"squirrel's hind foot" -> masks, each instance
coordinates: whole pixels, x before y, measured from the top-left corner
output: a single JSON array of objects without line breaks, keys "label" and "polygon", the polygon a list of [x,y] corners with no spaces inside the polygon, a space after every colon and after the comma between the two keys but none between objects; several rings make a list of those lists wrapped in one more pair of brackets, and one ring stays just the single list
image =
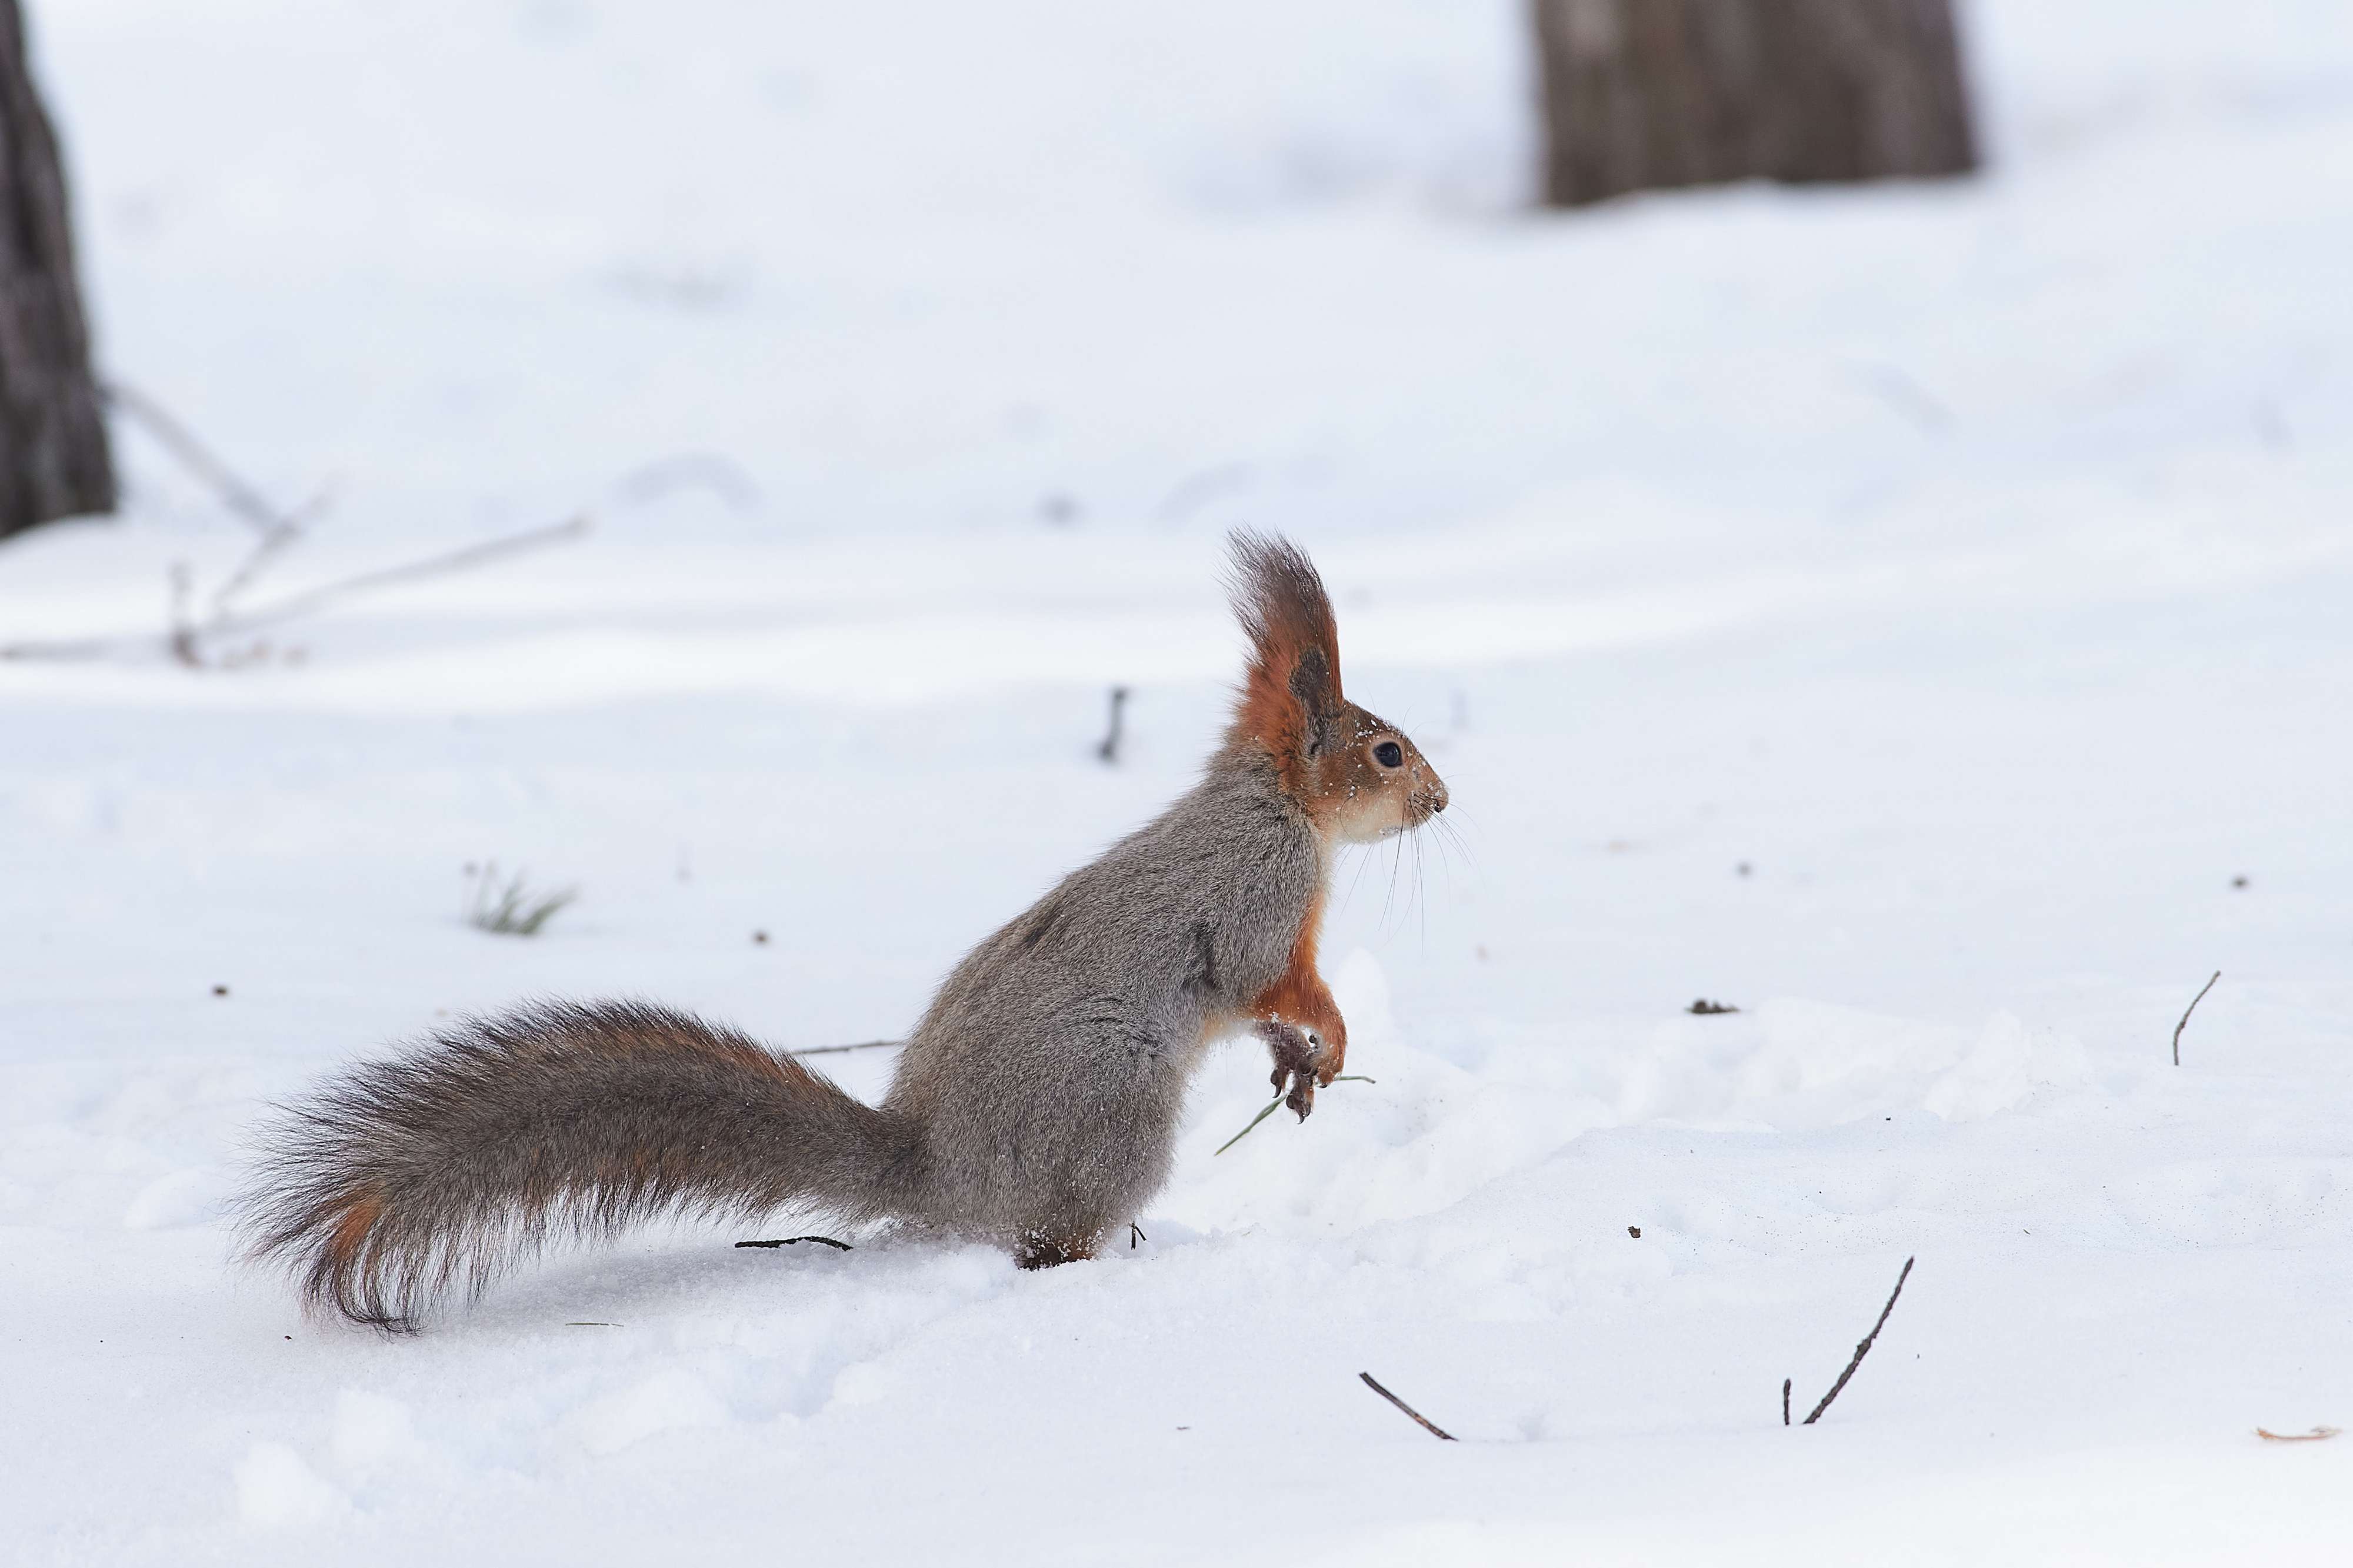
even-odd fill
[{"label": "squirrel's hind foot", "polygon": [[1021,1237],[1015,1245],[1013,1256],[1018,1267],[1026,1270],[1042,1269],[1071,1262],[1092,1259],[1096,1252],[1099,1238],[1092,1236],[1082,1237],[1054,1237],[1042,1232],[1031,1232]]}]

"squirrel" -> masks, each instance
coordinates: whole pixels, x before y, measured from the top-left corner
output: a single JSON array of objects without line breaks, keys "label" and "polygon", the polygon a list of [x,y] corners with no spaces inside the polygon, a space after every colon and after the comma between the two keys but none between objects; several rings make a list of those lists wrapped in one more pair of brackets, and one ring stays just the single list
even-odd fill
[{"label": "squirrel", "polygon": [[1166,1184],[1187,1085],[1214,1043],[1251,1031],[1271,1049],[1273,1087],[1302,1121],[1345,1063],[1348,1029],[1315,963],[1324,899],[1338,849],[1415,829],[1448,806],[1448,787],[1409,737],[1343,696],[1334,609],[1310,559],[1280,535],[1233,533],[1229,592],[1250,647],[1230,723],[1198,784],[973,949],[950,973],[906,1042],[881,1104],[859,1101],[795,1058],[676,1010],[631,1001],[538,1004],[448,1026],[402,1055],[349,1068],[276,1112],[240,1207],[248,1259],[288,1268],[308,1305],[391,1331],[407,1331],[447,1289],[474,1292],[555,1232],[597,1236],[659,1215],[744,1217],[787,1207],[853,1227],[883,1224],[1007,1247],[1025,1269],[1088,1258]]}]

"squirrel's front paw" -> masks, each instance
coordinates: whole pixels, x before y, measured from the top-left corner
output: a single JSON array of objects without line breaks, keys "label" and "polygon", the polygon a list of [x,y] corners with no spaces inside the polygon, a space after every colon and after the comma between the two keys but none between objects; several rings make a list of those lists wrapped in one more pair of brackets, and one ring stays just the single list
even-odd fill
[{"label": "squirrel's front paw", "polygon": [[1280,1092],[1290,1082],[1284,1103],[1303,1121],[1311,1111],[1318,1081],[1329,1082],[1324,1043],[1314,1031],[1300,1028],[1278,1019],[1257,1020],[1254,1029],[1269,1047],[1275,1065],[1269,1081]]}]

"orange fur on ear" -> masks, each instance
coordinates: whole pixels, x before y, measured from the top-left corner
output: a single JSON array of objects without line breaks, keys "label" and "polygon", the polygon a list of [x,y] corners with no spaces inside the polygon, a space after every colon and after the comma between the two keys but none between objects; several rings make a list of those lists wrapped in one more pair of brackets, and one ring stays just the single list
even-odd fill
[{"label": "orange fur on ear", "polygon": [[1307,763],[1327,746],[1343,705],[1335,622],[1331,604],[1315,568],[1302,551],[1280,536],[1239,530],[1229,537],[1233,563],[1228,585],[1235,611],[1251,644],[1251,658],[1239,699],[1231,735],[1259,742],[1275,759],[1286,787],[1298,796],[1305,794]]}]

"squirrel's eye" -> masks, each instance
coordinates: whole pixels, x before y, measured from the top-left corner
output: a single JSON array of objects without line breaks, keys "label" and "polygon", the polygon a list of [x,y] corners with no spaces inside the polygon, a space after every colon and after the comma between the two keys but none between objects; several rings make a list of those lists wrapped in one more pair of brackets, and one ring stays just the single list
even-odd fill
[{"label": "squirrel's eye", "polygon": [[1374,749],[1374,758],[1385,768],[1398,768],[1403,764],[1403,752],[1398,742],[1391,741],[1382,742]]}]

